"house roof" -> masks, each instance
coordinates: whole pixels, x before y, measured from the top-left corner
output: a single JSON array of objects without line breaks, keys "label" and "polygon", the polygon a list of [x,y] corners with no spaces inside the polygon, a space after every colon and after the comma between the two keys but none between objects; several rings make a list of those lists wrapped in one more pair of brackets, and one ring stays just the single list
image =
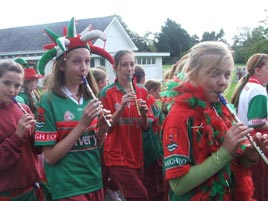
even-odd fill
[{"label": "house roof", "polygon": [[[47,44],[51,43],[48,36],[43,32],[44,28],[48,28],[59,35],[63,35],[63,28],[68,26],[69,21],[63,21],[65,22],[60,22],[45,24],[29,26],[17,27],[5,29],[0,29],[0,54],[6,53],[17,52],[28,52],[43,51],[43,46]],[[116,16],[114,14],[113,16],[85,19],[76,19],[76,25],[77,33],[82,32],[88,25],[92,25],[93,29],[104,31]]]}]

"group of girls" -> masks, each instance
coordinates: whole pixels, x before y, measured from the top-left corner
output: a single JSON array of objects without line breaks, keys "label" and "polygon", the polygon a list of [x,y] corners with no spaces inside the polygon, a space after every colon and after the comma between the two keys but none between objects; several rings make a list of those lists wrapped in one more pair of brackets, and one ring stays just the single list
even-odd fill
[{"label": "group of girls", "polygon": [[[100,101],[96,98],[99,94],[98,85],[90,69],[90,58],[92,47],[78,35],[70,34],[66,49],[54,52],[56,57],[48,88],[41,96],[35,118],[29,107],[15,100],[23,84],[24,71],[21,65],[11,60],[0,61],[0,179],[0,200],[19,200],[100,201],[104,200],[101,159],[99,149],[103,148],[103,164],[114,182],[126,200],[144,201],[152,199],[145,182],[143,173],[156,167],[159,162],[164,165],[164,174],[169,183],[171,191],[176,194],[170,200],[252,200],[268,191],[254,195],[254,185],[257,193],[259,187],[254,176],[252,180],[250,167],[262,160],[247,138],[249,133],[253,133],[252,138],[263,151],[267,155],[268,137],[265,133],[267,112],[267,96],[262,87],[267,84],[268,64],[267,54],[256,55],[248,65],[248,74],[242,91],[238,90],[242,98],[234,98],[234,104],[237,108],[242,122],[233,122],[232,113],[220,101],[219,97],[228,86],[234,66],[233,56],[229,48],[223,42],[202,42],[194,46],[187,56],[184,80],[175,89],[177,94],[174,98],[174,102],[162,125],[164,158],[144,165],[144,135],[150,128],[150,119],[154,120],[157,113],[155,103],[149,93],[154,94],[160,87],[150,89],[150,83],[146,83],[149,90],[137,83],[133,76],[135,72],[135,57],[133,51],[121,50],[115,53],[113,67],[117,78],[113,83],[101,89]],[[44,157],[45,179],[41,177],[38,167],[38,156],[42,152]],[[253,86],[256,94],[248,99],[244,98]],[[45,58],[39,65],[42,71]],[[264,107],[260,110],[256,109],[261,103]]]}]

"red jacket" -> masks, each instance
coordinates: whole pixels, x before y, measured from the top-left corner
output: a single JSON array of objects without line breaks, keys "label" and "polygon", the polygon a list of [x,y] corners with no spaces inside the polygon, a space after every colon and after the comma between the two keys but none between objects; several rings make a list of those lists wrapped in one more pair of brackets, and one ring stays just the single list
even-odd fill
[{"label": "red jacket", "polygon": [[[23,139],[16,135],[15,132],[19,121],[23,114],[21,110],[17,105],[12,102],[9,106],[3,105],[0,104],[0,115],[1,113],[0,122],[0,181],[0,193],[10,192],[16,190],[22,190],[31,186],[40,178],[37,166],[37,155],[34,150],[33,141],[33,131],[29,132]],[[30,109],[24,104],[22,104],[27,112],[31,113]]]}]

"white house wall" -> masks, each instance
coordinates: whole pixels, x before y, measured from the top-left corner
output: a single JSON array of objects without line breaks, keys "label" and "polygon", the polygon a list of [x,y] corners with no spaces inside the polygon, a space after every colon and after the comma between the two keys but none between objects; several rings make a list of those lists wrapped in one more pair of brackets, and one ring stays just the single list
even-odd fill
[{"label": "white house wall", "polygon": [[[124,29],[123,28],[119,22],[118,24],[118,20],[113,20],[111,24],[106,28],[104,32],[106,36],[107,40],[105,46],[105,50],[111,53],[114,53],[119,50],[136,50],[137,48],[133,42],[131,40]],[[95,43],[94,45],[101,47],[103,47],[103,40],[102,42],[99,38]]]},{"label": "white house wall", "polygon": [[[136,50],[137,48],[133,42],[130,38],[127,33],[119,22],[117,18],[114,18],[113,20],[104,31],[107,41],[106,39],[105,48],[104,46],[104,42],[99,39],[93,44],[99,47],[104,47],[106,51],[110,53],[114,57],[114,53],[120,50]],[[109,82],[112,83],[115,79],[115,74],[113,70],[113,66],[106,60],[105,59],[105,63],[106,71],[107,73],[109,78]],[[95,66],[99,66],[100,65],[100,61],[98,56],[96,57],[93,55],[95,62]]]}]

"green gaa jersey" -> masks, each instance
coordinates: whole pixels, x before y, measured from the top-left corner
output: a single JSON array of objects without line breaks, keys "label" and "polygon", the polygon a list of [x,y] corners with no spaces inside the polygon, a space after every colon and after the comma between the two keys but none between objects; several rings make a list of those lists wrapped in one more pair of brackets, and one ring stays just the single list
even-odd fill
[{"label": "green gaa jersey", "polygon": [[[80,137],[69,152],[55,164],[51,165],[45,163],[46,176],[48,181],[50,190],[54,199],[60,199],[88,193],[96,191],[102,188],[102,178],[98,147],[97,146],[97,140],[95,135],[95,131],[97,124],[97,119],[95,119],[88,127],[84,133]],[[77,103],[70,98],[63,98],[51,93],[45,93],[41,98],[36,126],[35,143],[36,146],[54,146],[70,133],[72,130],[78,123],[82,116],[84,108],[85,108],[89,101],[81,99],[80,103]]]}]

